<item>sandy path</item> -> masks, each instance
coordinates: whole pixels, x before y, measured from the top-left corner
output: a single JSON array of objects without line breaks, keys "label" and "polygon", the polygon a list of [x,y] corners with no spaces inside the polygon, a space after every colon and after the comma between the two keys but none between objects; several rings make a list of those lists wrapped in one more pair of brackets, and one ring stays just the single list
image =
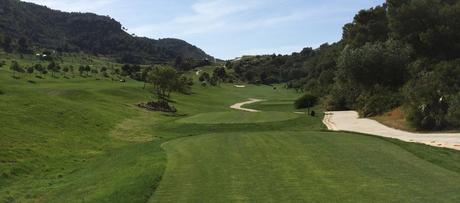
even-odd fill
[{"label": "sandy path", "polygon": [[359,118],[358,113],[354,111],[340,111],[338,112],[326,112],[323,122],[328,128],[329,130],[340,131],[349,131],[362,133],[375,135],[383,137],[393,138],[408,142],[422,143],[433,146],[460,150],[460,133],[438,133],[428,134],[408,132],[388,127],[374,120],[363,118]]},{"label": "sandy path", "polygon": [[234,104],[235,105],[230,106],[230,108],[243,111],[252,112],[260,112],[262,111],[252,109],[244,108],[241,107],[244,105],[246,105],[259,102],[263,101],[265,100],[255,99],[249,99],[249,101],[242,102]]}]

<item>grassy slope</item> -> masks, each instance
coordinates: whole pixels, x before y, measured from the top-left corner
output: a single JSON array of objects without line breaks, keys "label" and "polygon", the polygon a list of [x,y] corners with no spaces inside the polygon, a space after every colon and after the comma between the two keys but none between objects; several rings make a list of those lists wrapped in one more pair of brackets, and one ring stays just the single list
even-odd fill
[{"label": "grassy slope", "polygon": [[[229,110],[229,105],[251,98],[267,99],[268,101],[251,105],[253,109],[284,111],[283,116],[294,111],[288,102],[298,96],[290,91],[260,86],[236,89],[229,85],[213,88],[195,87],[193,96],[174,95],[175,104],[187,118],[167,116],[160,113],[146,112],[136,108],[133,104],[149,99],[149,93],[141,89],[142,84],[134,82],[120,83],[89,78],[36,80],[37,84],[27,83],[27,79],[13,80],[8,71],[0,70],[0,88],[4,93],[0,98],[0,200],[27,202],[144,202],[148,200],[159,183],[168,162],[168,170],[160,188],[152,200],[176,201],[181,200],[212,201],[235,199],[262,201],[286,200],[289,193],[293,199],[329,200],[336,199],[372,201],[376,193],[373,187],[386,189],[376,197],[387,198],[391,193],[401,200],[408,200],[409,195],[419,195],[422,200],[442,200],[449,201],[459,197],[454,193],[460,189],[451,182],[459,182],[460,164],[460,153],[453,151],[406,143],[352,134],[325,133],[320,118],[288,117],[275,122],[247,123],[228,123],[232,120],[239,121],[246,113]],[[207,122],[180,122],[198,114],[229,111],[232,117],[212,118],[225,124],[214,124]],[[345,187],[352,184],[360,186],[359,196],[355,197],[357,190]],[[234,175],[235,186],[226,182],[227,175]],[[322,194],[317,185],[337,196]],[[233,168],[237,171],[212,170],[216,168]],[[168,157],[160,145],[166,142]],[[190,182],[194,186],[186,187],[181,180]],[[174,187],[184,187],[184,191],[178,192]],[[249,195],[246,188],[257,190]],[[262,114],[261,119],[273,119]],[[267,169],[267,164],[274,164],[272,169]],[[413,186],[401,190],[407,183]],[[228,189],[238,185],[238,191]],[[422,182],[419,179],[430,182],[433,186]],[[177,171],[173,166],[188,172]],[[215,190],[223,191],[214,195]],[[202,196],[192,194],[206,194]]]}]

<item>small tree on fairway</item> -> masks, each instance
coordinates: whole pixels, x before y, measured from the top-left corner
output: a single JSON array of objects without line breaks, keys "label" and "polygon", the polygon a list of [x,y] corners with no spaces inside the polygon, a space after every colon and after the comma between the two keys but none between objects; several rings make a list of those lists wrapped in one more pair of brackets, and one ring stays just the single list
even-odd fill
[{"label": "small tree on fairway", "polygon": [[174,68],[167,66],[156,65],[150,69],[147,76],[145,80],[152,84],[152,92],[158,101],[149,102],[146,104],[139,104],[140,107],[149,109],[149,110],[169,112],[175,112],[177,111],[173,106],[169,105],[169,98],[171,92],[178,92],[182,93],[187,94],[191,93],[191,86],[193,85],[193,81],[189,79],[177,72]]},{"label": "small tree on fairway", "polygon": [[17,71],[18,73],[21,68],[17,61],[12,61],[10,67],[11,72],[12,70],[13,76],[13,77],[17,76],[15,74]]},{"label": "small tree on fairway", "polygon": [[204,73],[200,75],[199,80],[201,82],[205,82],[209,81],[210,77],[210,74],[206,72],[204,72]]},{"label": "small tree on fairway", "polygon": [[97,76],[97,74],[100,72],[96,69],[98,68],[94,68],[93,70],[92,68],[90,72],[94,75]]},{"label": "small tree on fairway", "polygon": [[71,65],[68,67],[70,72],[71,72],[73,78],[74,76],[75,78],[74,68],[75,67]]},{"label": "small tree on fairway", "polygon": [[296,109],[305,109],[306,107],[308,115],[310,112],[310,108],[314,107],[317,104],[318,100],[316,96],[310,94],[306,94],[296,100],[294,104]]},{"label": "small tree on fairway", "polygon": [[67,76],[67,74],[69,71],[69,66],[68,68],[67,66],[63,68],[64,76]]},{"label": "small tree on fairway", "polygon": [[35,67],[31,66],[27,68],[27,72],[30,76],[31,75],[34,73],[34,68]]},{"label": "small tree on fairway", "polygon": [[162,66],[157,66],[150,72],[148,82],[149,80],[152,84],[153,88],[153,92],[156,96],[159,101],[167,101],[167,98],[169,98],[170,93],[175,90],[175,87],[178,76],[178,74],[176,70],[170,67]]},{"label": "small tree on fairway", "polygon": [[52,76],[53,77],[54,77],[56,72],[57,72],[57,64],[53,61],[52,61],[48,64],[47,69],[51,72]]},{"label": "small tree on fairway", "polygon": [[80,74],[80,76],[83,76],[83,74],[85,71],[85,67],[84,66],[80,66],[78,70]]},{"label": "small tree on fairway", "polygon": [[35,64],[34,67],[36,73],[42,73],[43,71],[44,70],[42,65],[40,64]]},{"label": "small tree on fairway", "polygon": [[84,67],[84,71],[86,72],[86,76],[89,76],[90,70],[91,72],[91,67],[88,65]]}]

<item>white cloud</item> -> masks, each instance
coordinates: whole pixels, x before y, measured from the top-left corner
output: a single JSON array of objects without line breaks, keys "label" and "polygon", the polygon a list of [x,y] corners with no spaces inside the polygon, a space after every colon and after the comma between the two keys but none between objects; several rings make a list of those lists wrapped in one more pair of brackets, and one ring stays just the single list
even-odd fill
[{"label": "white cloud", "polygon": [[[172,37],[183,38],[188,36],[213,32],[224,32],[245,31],[284,24],[297,21],[307,20],[311,23],[333,21],[339,19],[333,14],[339,14],[345,12],[350,12],[349,8],[325,6],[312,7],[308,9],[302,8],[293,8],[285,10],[281,13],[271,13],[267,8],[276,8],[277,3],[283,2],[280,0],[209,0],[203,0],[194,4],[190,7],[191,13],[179,16],[167,22],[144,25],[130,29],[131,31],[141,36],[158,37]],[[247,17],[246,13],[264,13],[263,16],[255,16]]]},{"label": "white cloud", "polygon": [[[161,23],[141,26],[130,30],[141,35],[148,36],[152,33],[159,34],[163,33],[168,36],[179,37],[190,35],[222,30],[230,23],[227,18],[230,16],[243,12],[255,9],[265,2],[261,0],[249,0],[245,1],[241,0],[233,0],[235,1],[227,0],[203,0],[191,5],[191,13],[180,16],[177,17],[168,22]],[[164,36],[155,36],[159,38]]]}]

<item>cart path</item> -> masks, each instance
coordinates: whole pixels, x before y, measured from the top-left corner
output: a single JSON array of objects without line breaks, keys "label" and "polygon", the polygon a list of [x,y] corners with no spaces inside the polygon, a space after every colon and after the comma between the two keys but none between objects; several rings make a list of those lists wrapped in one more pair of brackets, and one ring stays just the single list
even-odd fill
[{"label": "cart path", "polygon": [[253,109],[243,108],[242,106],[250,104],[260,102],[265,100],[255,99],[249,99],[249,101],[242,102],[234,104],[235,105],[230,106],[230,108],[243,111],[251,112],[255,113],[256,112],[261,112],[261,111]]}]

